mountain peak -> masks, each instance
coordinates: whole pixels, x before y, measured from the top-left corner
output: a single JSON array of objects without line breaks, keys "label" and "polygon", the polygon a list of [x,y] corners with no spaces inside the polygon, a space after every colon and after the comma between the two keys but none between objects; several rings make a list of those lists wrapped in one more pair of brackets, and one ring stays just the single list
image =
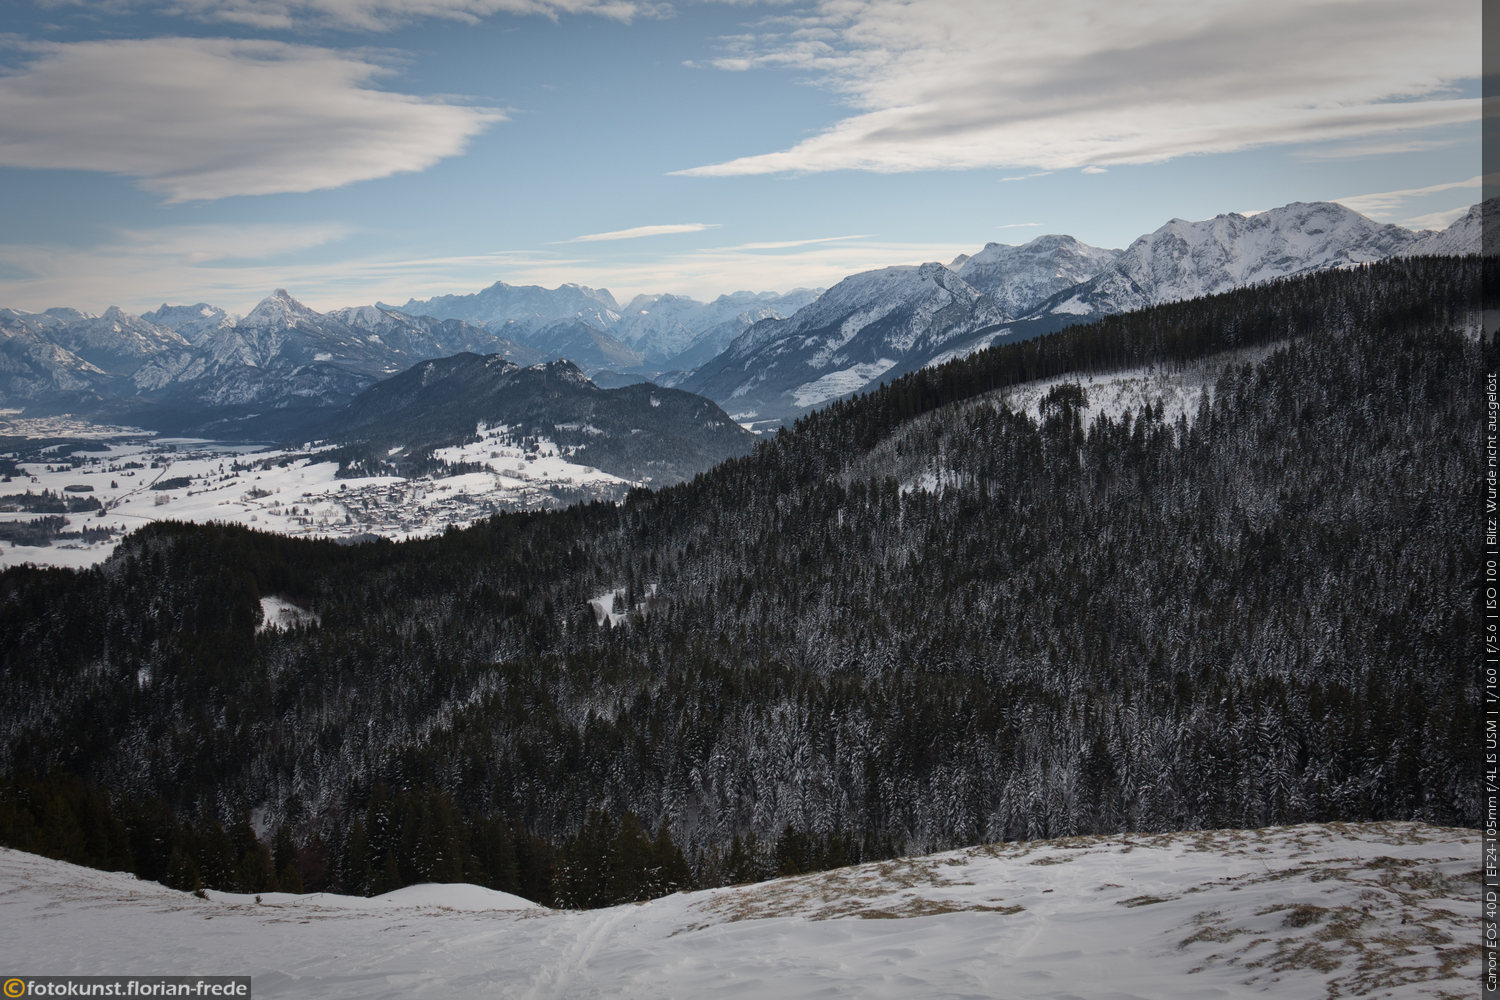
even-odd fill
[{"label": "mountain peak", "polygon": [[260,321],[286,322],[295,317],[316,317],[317,313],[296,299],[285,288],[278,288],[269,296],[261,300],[245,318],[245,322],[252,325]]}]

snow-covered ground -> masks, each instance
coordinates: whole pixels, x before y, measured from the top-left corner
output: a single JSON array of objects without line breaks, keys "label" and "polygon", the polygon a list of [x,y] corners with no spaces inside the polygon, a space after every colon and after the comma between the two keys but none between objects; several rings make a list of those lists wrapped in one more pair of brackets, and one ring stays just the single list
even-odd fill
[{"label": "snow-covered ground", "polygon": [[1053,389],[1062,384],[1078,385],[1086,392],[1088,403],[1084,427],[1102,413],[1117,421],[1126,413],[1139,414],[1147,404],[1162,412],[1166,421],[1173,422],[1182,414],[1192,423],[1204,394],[1212,395],[1212,388],[1224,366],[1222,361],[1213,365],[1195,365],[1183,370],[1153,369],[1136,369],[1093,376],[1070,375],[1065,377],[1035,381],[1008,391],[1004,397],[1014,409],[1038,420],[1040,401]]},{"label": "snow-covered ground", "polygon": [[1365,997],[1404,1000],[1475,995],[1479,976],[1478,833],[1403,822],[1091,838],[976,848],[586,912],[549,911],[470,886],[418,886],[375,901],[331,896],[239,896],[209,891],[203,900],[125,875],[102,873],[0,849],[0,953],[11,962],[6,975],[164,974],[251,975],[255,997],[343,998],[484,997],[814,998],[976,998],[1126,1000]]},{"label": "snow-covered ground", "polygon": [[275,596],[267,596],[260,599],[262,615],[261,622],[255,631],[282,631],[307,625],[317,625],[319,620],[318,616],[281,597]]},{"label": "snow-covered ground", "polygon": [[[58,437],[92,442],[76,468],[70,460],[22,462],[21,473],[0,484],[0,497],[48,492],[72,498],[96,498],[106,510],[68,513],[64,534],[109,529],[109,537],[56,538],[46,547],[0,541],[0,569],[23,563],[76,567],[92,565],[108,557],[125,533],[152,521],[231,522],[291,535],[350,537],[366,533],[399,540],[440,533],[450,525],[466,525],[498,511],[540,509],[591,498],[621,496],[631,484],[595,469],[569,462],[550,441],[527,450],[500,428],[480,428],[481,440],[435,453],[442,462],[484,465],[488,471],[419,479],[392,477],[337,479],[337,463],[319,460],[316,452],[290,452],[199,440],[159,438],[135,428],[105,428],[70,420],[24,420],[13,417],[0,418],[0,434],[34,438]],[[0,510],[0,522],[36,520],[49,514]]]}]

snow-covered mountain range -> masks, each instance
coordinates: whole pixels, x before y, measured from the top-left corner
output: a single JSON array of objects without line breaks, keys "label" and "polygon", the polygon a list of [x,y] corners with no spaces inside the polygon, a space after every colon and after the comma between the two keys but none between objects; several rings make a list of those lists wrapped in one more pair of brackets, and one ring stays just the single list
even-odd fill
[{"label": "snow-covered mountain range", "polygon": [[364,388],[419,361],[469,351],[499,354],[522,365],[541,361],[544,355],[461,321],[418,317],[373,305],[318,313],[280,288],[240,319],[207,304],[167,306],[137,317],[113,307],[99,317],[65,308],[35,314],[0,309],[0,405],[24,406],[37,412],[93,412],[150,421],[152,415],[189,422],[223,420],[231,411],[268,410],[291,414],[336,408]]},{"label": "snow-covered mountain range", "polygon": [[[498,283],[471,295],[447,295],[423,301],[410,300],[400,309],[407,314],[459,319],[536,348],[551,357],[566,357],[587,370],[608,368],[628,370],[645,366],[661,370],[693,368],[720,352],[737,336],[757,321],[787,316],[813,300],[819,292],[802,288],[785,294],[737,292],[706,302],[671,294],[639,295],[622,307],[608,290],[568,283],[554,289]],[[593,331],[592,346],[581,338],[581,326]]]},{"label": "snow-covered mountain range", "polygon": [[958,357],[1002,340],[1021,339],[1098,317],[1329,268],[1352,266],[1397,255],[1480,252],[1480,206],[1442,231],[1418,232],[1375,222],[1337,203],[1296,203],[1254,215],[1225,214],[1202,222],[1171,221],[1120,251],[1091,247],[1067,236],[1046,235],[1019,246],[993,244],[949,263],[884,269],[851,276],[787,319],[759,322],[680,385],[711,397],[740,419],[781,422],[838,397],[867,389],[912,370]]},{"label": "snow-covered mountain range", "polygon": [[0,309],[0,405],[44,412],[94,412],[148,423],[170,412],[183,427],[202,427],[206,411],[220,433],[254,412],[261,434],[269,412],[283,431],[299,423],[298,413],[336,408],[365,387],[423,360],[463,353],[496,354],[523,365],[564,357],[611,385],[647,379],[705,394],[742,420],[773,424],[911,371],[1006,340],[1029,337],[1091,318],[1326,268],[1352,266],[1394,255],[1479,253],[1483,215],[1477,205],[1445,230],[1417,232],[1373,221],[1337,203],[1296,203],[1251,216],[1228,214],[1196,223],[1175,219],[1120,250],[1095,248],[1068,236],[1045,235],[1019,246],[994,243],[950,262],[883,268],[850,276],[824,292],[801,289],[784,294],[739,292],[706,302],[675,295],[639,295],[623,307],[608,290],[567,283],[554,289],[497,283],[477,293],[316,312],[279,289],[240,319],[206,303],[162,307],[137,317],[113,307],[98,317],[63,307],[36,314]]},{"label": "snow-covered mountain range", "polygon": [[[1035,315],[1061,314],[1083,317],[1123,312],[1332,267],[1350,266],[1413,252],[1479,252],[1478,243],[1469,239],[1461,220],[1442,233],[1418,233],[1394,225],[1377,223],[1337,203],[1295,203],[1251,216],[1230,213],[1194,223],[1175,218],[1150,234],[1144,235],[1076,287],[1057,291],[1030,311]],[[1441,251],[1437,247],[1450,245],[1453,250]]]}]

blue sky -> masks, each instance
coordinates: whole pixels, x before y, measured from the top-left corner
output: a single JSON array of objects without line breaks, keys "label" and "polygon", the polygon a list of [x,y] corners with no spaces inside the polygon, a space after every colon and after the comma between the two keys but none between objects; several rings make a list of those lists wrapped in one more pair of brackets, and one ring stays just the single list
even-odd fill
[{"label": "blue sky", "polygon": [[1479,0],[1206,0],[1162,2],[939,0],[12,0],[0,38],[0,305],[33,310],[64,304],[94,311],[207,301],[241,313],[278,286],[319,308],[477,290],[497,280],[695,295],[824,286],[862,268],[934,260],[1056,231],[1117,247],[1171,219],[1263,210],[1293,201],[1340,200],[1376,219],[1420,228],[1443,225],[1479,198]]}]

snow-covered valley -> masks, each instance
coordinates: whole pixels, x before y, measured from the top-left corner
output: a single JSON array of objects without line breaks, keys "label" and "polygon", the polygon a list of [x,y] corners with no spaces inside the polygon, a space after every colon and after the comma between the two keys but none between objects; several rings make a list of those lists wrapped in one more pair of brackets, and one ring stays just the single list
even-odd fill
[{"label": "snow-covered valley", "polygon": [[[290,535],[342,538],[371,535],[400,540],[440,533],[451,525],[461,527],[500,511],[542,509],[595,498],[614,498],[633,485],[622,479],[572,462],[551,441],[520,442],[503,427],[481,427],[475,442],[438,450],[435,457],[447,467],[475,471],[410,478],[395,476],[338,478],[339,465],[313,448],[294,451],[189,439],[160,438],[138,429],[101,426],[59,418],[25,420],[0,417],[0,436],[89,442],[85,447],[17,462],[17,472],[0,479],[0,527],[62,516],[67,521],[47,544],[26,544],[27,539],[0,537],[0,568],[22,564],[83,567],[107,558],[125,533],[153,521],[227,522]],[[97,499],[97,506],[69,511],[40,509],[44,493],[79,507]]]},{"label": "snow-covered valley", "polygon": [[14,975],[162,974],[251,975],[255,997],[355,998],[484,996],[526,998],[602,997],[883,998],[940,997],[1130,1000],[1185,998],[1440,998],[1472,995],[1479,977],[1478,833],[1405,822],[1078,838],[979,847],[583,912],[555,911],[474,886],[415,886],[378,898],[205,893],[201,899],[126,875],[98,872],[6,849],[0,851],[0,947]]}]

